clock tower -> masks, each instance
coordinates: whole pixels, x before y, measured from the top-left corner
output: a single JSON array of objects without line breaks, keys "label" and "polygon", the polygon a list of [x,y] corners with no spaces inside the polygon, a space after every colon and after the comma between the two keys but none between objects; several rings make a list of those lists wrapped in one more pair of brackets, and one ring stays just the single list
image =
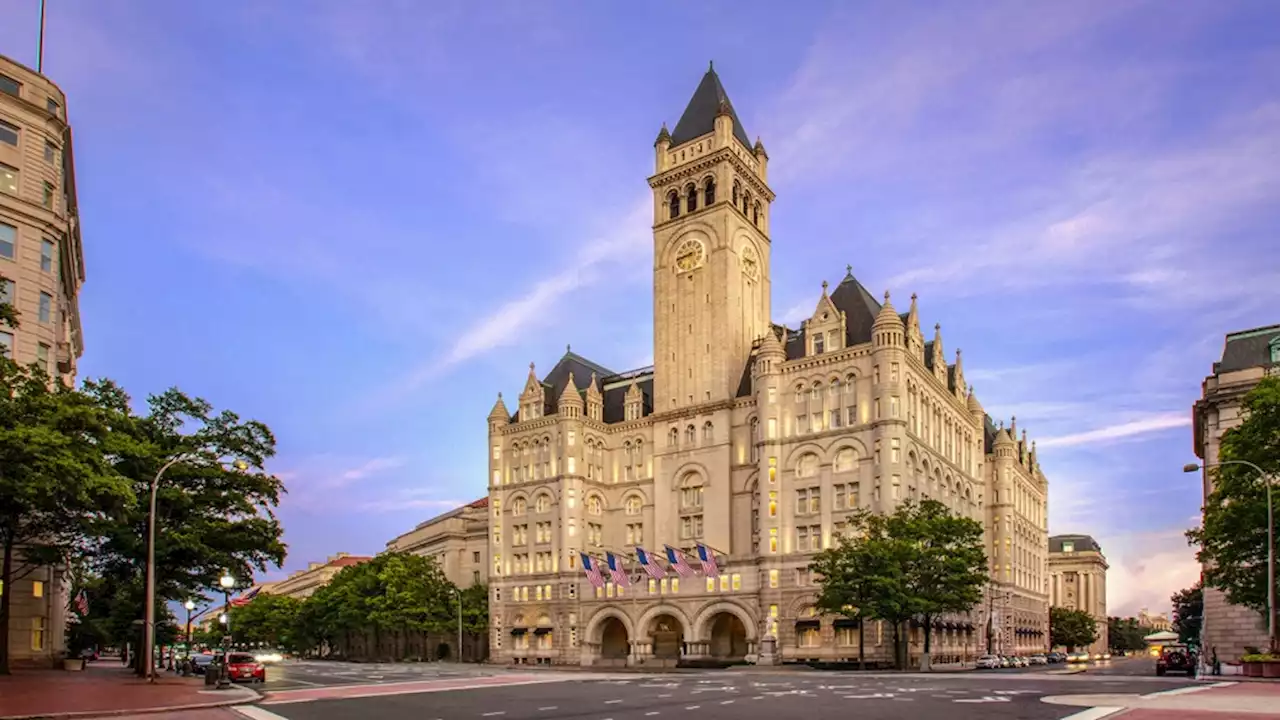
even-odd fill
[{"label": "clock tower", "polygon": [[774,195],[767,184],[767,154],[759,139],[752,145],[713,67],[707,70],[673,132],[663,126],[655,143],[655,173],[649,180],[654,199],[654,412],[661,413],[734,398],[754,341],[763,336],[770,325],[770,259],[769,216]]}]

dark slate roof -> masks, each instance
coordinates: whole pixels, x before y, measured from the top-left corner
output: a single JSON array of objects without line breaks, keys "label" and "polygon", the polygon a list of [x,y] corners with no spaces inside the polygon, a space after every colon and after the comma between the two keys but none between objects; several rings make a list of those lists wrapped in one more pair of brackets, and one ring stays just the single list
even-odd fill
[{"label": "dark slate roof", "polygon": [[[634,371],[630,371],[601,379],[601,386],[621,380],[629,380],[628,376],[633,376],[642,394],[642,417],[653,413],[652,395],[653,391],[653,368],[649,367]],[[622,422],[625,418],[625,396],[630,387],[630,381],[625,385],[604,390],[603,420],[607,423]]]},{"label": "dark slate roof", "polygon": [[[607,423],[622,422],[625,417],[625,396],[633,379],[642,393],[642,416],[652,415],[653,367],[647,367],[618,373],[573,352],[568,350],[541,381],[545,397],[545,414],[555,414],[558,410],[558,403],[568,381],[569,372],[573,372],[575,389],[584,396],[594,372],[603,397],[603,421]],[[606,389],[609,385],[625,380],[625,385]],[[512,414],[511,422],[519,422],[519,411]]]},{"label": "dark slate roof", "polygon": [[1053,536],[1049,538],[1049,552],[1054,553],[1058,553],[1063,552],[1063,542],[1066,541],[1072,542],[1074,546],[1073,551],[1077,552],[1088,551],[1101,552],[1102,550],[1100,546],[1095,539],[1088,535],[1075,535],[1069,534]]},{"label": "dark slate roof", "polygon": [[713,132],[715,119],[722,103],[727,106],[732,120],[734,137],[750,150],[752,145],[743,126],[736,113],[718,76],[712,66],[705,74],[671,135],[672,146],[681,144]]},{"label": "dark slate roof", "polygon": [[989,454],[993,452],[995,437],[998,429],[989,415],[984,415],[984,424],[983,428],[984,444],[984,453]]},{"label": "dark slate roof", "polygon": [[545,389],[546,414],[552,414],[557,411],[558,403],[567,383],[569,374],[573,374],[575,388],[580,392],[584,393],[589,384],[593,373],[597,375],[597,380],[602,382],[605,377],[612,376],[617,373],[568,350],[555,366],[541,381]]},{"label": "dark slate roof", "polygon": [[1272,343],[1280,343],[1280,324],[1233,333],[1227,335],[1221,360],[1214,364],[1214,374],[1236,371],[1254,367],[1265,367],[1273,364],[1271,349]]},{"label": "dark slate roof", "polygon": [[[852,274],[850,268],[841,282],[830,295],[833,305],[845,314],[846,326],[845,347],[871,342],[872,337],[872,328],[882,306],[875,298]],[[788,360],[803,358],[805,351],[805,332],[801,330],[790,330],[783,340]],[[905,321],[907,313],[899,315]]]}]

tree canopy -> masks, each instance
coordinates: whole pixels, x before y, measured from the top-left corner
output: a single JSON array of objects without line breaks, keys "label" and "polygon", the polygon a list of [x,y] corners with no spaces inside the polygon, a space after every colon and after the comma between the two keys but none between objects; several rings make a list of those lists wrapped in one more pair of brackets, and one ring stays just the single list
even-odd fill
[{"label": "tree canopy", "polygon": [[1146,649],[1146,644],[1143,638],[1149,633],[1149,628],[1141,627],[1135,618],[1108,617],[1108,642],[1109,650],[1114,653],[1119,653],[1140,651]]},{"label": "tree canopy", "polygon": [[893,626],[898,666],[904,664],[900,631],[902,623],[917,618],[924,623],[926,658],[929,651],[931,619],[949,613],[967,612],[978,604],[988,579],[981,523],[952,514],[941,502],[929,500],[904,503],[888,516],[859,511],[849,518],[851,531],[837,546],[820,552],[809,567],[821,576],[817,607],[827,613],[887,621]]},{"label": "tree canopy", "polygon": [[1051,647],[1065,647],[1070,651],[1090,645],[1098,639],[1098,633],[1095,619],[1087,611],[1058,607],[1051,607],[1049,616]]},{"label": "tree canopy", "polygon": [[1200,639],[1200,634],[1203,621],[1203,586],[1198,582],[1191,587],[1180,591],[1172,595],[1173,617],[1172,628],[1178,635],[1181,642],[1198,646]]},{"label": "tree canopy", "polygon": [[[114,468],[105,454],[116,409],[103,403],[92,394],[81,392],[53,379],[37,366],[22,367],[6,357],[0,357],[0,545],[4,549],[0,570],[0,587],[7,588],[40,566],[64,563],[70,554],[81,551],[84,538],[92,536],[135,500],[129,483]],[[0,673],[8,673],[9,626],[12,591],[0,593]]]},{"label": "tree canopy", "polygon": [[[1209,470],[1213,481],[1213,489],[1205,500],[1201,526],[1187,532],[1188,540],[1198,548],[1197,557],[1204,569],[1204,585],[1223,591],[1230,602],[1264,612],[1267,606],[1267,479],[1247,465],[1226,464]],[[1280,480],[1280,377],[1266,377],[1243,398],[1243,423],[1224,432],[1220,444],[1220,461],[1246,461],[1258,466],[1274,481]],[[1273,501],[1280,506],[1280,487],[1276,487]],[[1275,519],[1280,521],[1280,507],[1276,507]]]}]

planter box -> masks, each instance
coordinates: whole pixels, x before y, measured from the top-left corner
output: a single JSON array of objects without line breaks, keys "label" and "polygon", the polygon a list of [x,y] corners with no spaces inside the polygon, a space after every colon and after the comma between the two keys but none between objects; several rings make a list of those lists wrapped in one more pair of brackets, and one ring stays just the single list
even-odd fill
[{"label": "planter box", "polygon": [[1263,663],[1259,662],[1243,662],[1242,665],[1243,671],[1243,675],[1247,677],[1262,677],[1263,667]]},{"label": "planter box", "polygon": [[67,658],[63,660],[63,669],[66,671],[83,671],[85,667],[85,660],[81,658]]},{"label": "planter box", "polygon": [[1280,661],[1267,661],[1259,663],[1262,667],[1262,672],[1261,677],[1268,678],[1280,678]]}]

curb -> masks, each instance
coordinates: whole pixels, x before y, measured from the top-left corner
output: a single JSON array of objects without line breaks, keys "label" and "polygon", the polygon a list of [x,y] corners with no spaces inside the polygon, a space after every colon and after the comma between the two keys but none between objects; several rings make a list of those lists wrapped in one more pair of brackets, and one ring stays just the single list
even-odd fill
[{"label": "curb", "polygon": [[65,720],[165,713],[228,707],[259,702],[265,697],[262,693],[251,688],[243,688],[251,693],[238,698],[180,705],[86,711],[0,716],[0,720]]}]

